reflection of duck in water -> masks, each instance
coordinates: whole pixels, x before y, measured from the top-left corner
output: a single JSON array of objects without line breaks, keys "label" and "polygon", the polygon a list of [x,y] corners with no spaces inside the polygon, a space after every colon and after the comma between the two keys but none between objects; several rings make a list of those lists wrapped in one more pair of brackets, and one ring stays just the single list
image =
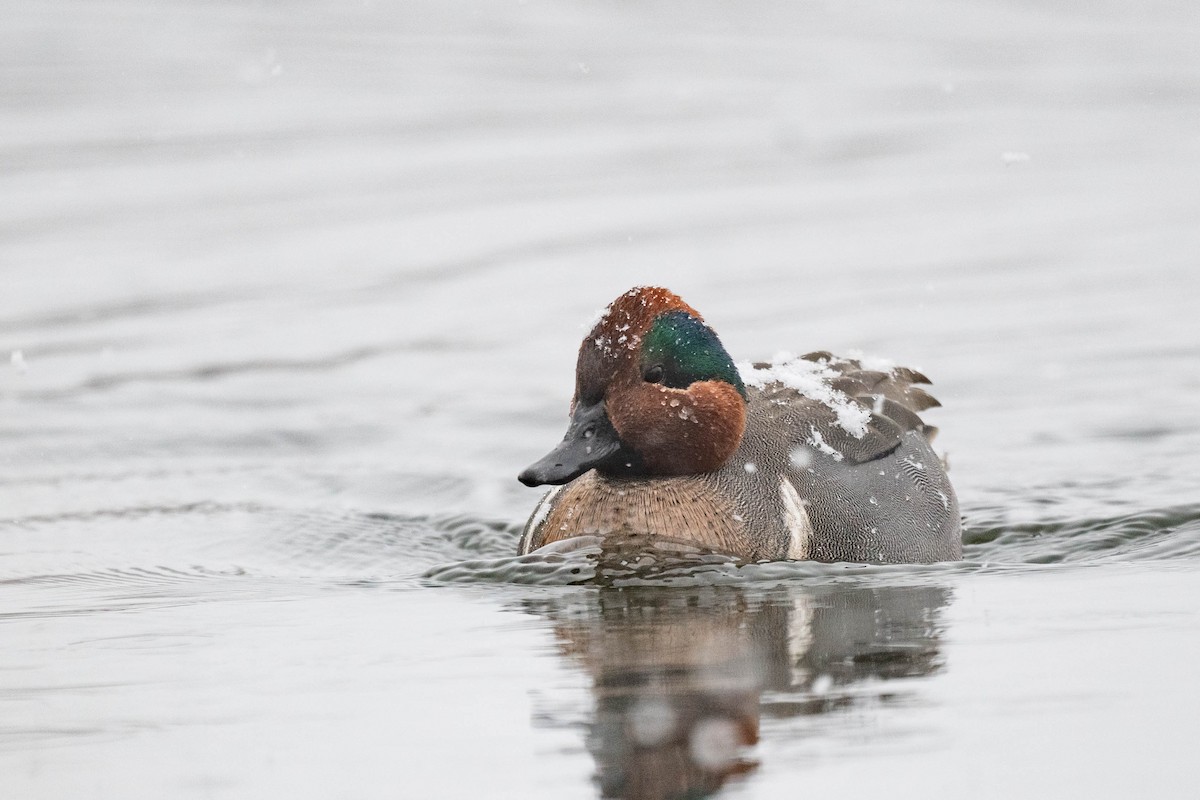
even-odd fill
[{"label": "reflection of duck in water", "polygon": [[[738,586],[677,589],[657,588],[612,590],[561,600],[531,610],[550,616],[564,653],[592,676],[595,710],[587,738],[603,797],[649,800],[710,796],[732,777],[750,772],[758,765],[744,751],[758,741],[760,717],[781,718],[832,711],[860,701],[868,695],[843,690],[867,678],[889,679],[929,674],[940,666],[938,612],[948,599],[948,591],[935,587],[831,587],[766,591],[756,595]],[[876,696],[896,695],[897,687],[880,685]]]},{"label": "reflection of duck in water", "polygon": [[924,562],[961,559],[960,518],[954,492],[929,442],[934,432],[916,414],[938,403],[916,385],[929,382],[920,373],[904,368],[877,370],[822,352],[739,370],[700,314],[666,289],[638,287],[617,298],[582,343],[578,359],[571,422],[563,442],[519,476],[526,485],[563,484],[545,496],[527,525],[519,547],[522,554],[563,539],[592,534],[682,542],[751,560],[792,558],[823,561]]}]

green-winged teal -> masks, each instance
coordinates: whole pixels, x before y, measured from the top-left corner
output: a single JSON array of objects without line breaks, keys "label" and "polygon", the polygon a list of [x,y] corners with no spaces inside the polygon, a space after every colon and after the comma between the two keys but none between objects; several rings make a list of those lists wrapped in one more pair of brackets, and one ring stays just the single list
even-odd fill
[{"label": "green-winged teal", "polygon": [[612,302],[580,346],[569,427],[561,444],[518,476],[528,486],[556,484],[535,509],[519,542],[521,554],[576,536],[620,537],[719,552],[750,560],[799,559],[887,563],[943,561],[961,559],[961,524],[956,498],[942,463],[929,444],[935,431],[916,414],[939,403],[916,385],[929,383],[919,372],[901,367],[875,369],[822,351],[738,368],[700,314],[668,289],[637,286]]}]

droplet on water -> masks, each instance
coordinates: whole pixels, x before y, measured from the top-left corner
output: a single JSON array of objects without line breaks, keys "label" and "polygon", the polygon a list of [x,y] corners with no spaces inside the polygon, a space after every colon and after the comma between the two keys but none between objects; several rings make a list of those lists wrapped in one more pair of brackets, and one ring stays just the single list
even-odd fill
[{"label": "droplet on water", "polygon": [[665,741],[673,732],[677,722],[677,715],[668,703],[658,698],[647,698],[638,702],[630,711],[627,718],[630,737],[638,744],[645,747],[654,747]]},{"label": "droplet on water", "polygon": [[735,759],[741,742],[738,727],[731,719],[713,717],[699,721],[693,729],[689,738],[689,751],[693,761],[700,767],[711,770],[719,769]]}]

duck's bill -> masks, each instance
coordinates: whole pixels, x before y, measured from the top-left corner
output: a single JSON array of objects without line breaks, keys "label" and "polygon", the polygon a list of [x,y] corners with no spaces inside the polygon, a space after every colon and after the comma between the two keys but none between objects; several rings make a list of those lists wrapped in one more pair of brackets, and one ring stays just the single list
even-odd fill
[{"label": "duck's bill", "polygon": [[565,484],[593,468],[632,466],[632,461],[607,415],[605,405],[603,401],[589,406],[577,406],[563,440],[545,456],[524,470],[517,478],[527,486]]}]

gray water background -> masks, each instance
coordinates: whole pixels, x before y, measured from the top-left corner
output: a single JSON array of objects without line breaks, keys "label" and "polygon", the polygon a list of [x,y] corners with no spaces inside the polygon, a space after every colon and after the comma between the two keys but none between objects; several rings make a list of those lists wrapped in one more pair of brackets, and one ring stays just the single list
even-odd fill
[{"label": "gray water background", "polygon": [[[1195,797],[1200,709],[1200,320],[1200,12],[1194,3],[688,3],[666,2],[18,2],[0,21],[0,717],[0,793],[5,797],[637,797],[625,700],[653,709],[698,698],[759,729],[721,796]],[[584,562],[513,560],[517,532],[538,497],[514,476],[562,436],[577,344],[593,314],[625,288],[666,284],[702,311],[738,360],[819,349],[884,356],[928,372],[945,407],[931,412],[965,513],[965,563],[933,568],[727,566],[623,580],[629,588],[571,586]]]}]

